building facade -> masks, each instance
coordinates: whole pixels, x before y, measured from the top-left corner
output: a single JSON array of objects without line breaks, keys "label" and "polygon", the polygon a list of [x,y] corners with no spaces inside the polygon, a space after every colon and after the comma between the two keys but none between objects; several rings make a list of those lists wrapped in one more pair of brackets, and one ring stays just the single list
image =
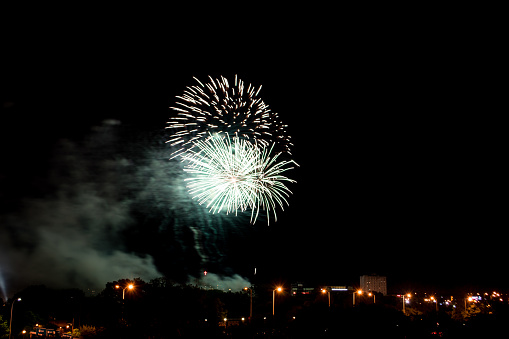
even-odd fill
[{"label": "building facade", "polygon": [[371,275],[362,275],[364,276],[360,276],[360,287],[363,291],[370,292],[376,292],[384,294],[382,295],[387,295],[387,280],[385,276]]},{"label": "building facade", "polygon": [[316,289],[315,287],[306,286],[304,283],[299,282],[297,283],[292,283],[291,286],[291,294],[292,296],[305,295],[309,295],[313,293]]}]

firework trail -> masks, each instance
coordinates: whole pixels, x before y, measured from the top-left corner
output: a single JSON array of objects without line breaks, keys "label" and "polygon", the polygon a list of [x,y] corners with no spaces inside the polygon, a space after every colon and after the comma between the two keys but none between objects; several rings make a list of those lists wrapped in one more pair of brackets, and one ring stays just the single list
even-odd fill
[{"label": "firework trail", "polygon": [[284,182],[296,182],[281,174],[294,167],[287,167],[292,164],[298,165],[292,160],[277,162],[280,153],[272,156],[273,145],[269,148],[253,144],[236,136],[231,138],[226,132],[226,135],[215,134],[204,140],[198,140],[194,144],[198,150],[190,150],[183,155],[183,160],[186,164],[184,171],[190,174],[190,178],[186,179],[190,194],[201,204],[205,203],[210,212],[216,213],[226,209],[226,214],[251,209],[251,222],[255,223],[261,209],[267,212],[267,219],[269,224],[271,210],[276,222],[277,221],[276,204],[283,208],[284,203],[288,204],[286,198],[292,192],[285,186]]},{"label": "firework trail", "polygon": [[271,111],[266,103],[258,97],[261,87],[257,89],[250,84],[246,85],[242,80],[238,79],[236,74],[233,87],[223,75],[217,80],[209,76],[210,82],[205,84],[194,78],[199,85],[187,86],[182,96],[177,96],[176,107],[169,107],[177,111],[177,116],[171,118],[166,128],[171,129],[173,133],[171,138],[167,142],[173,147],[179,147],[172,154],[172,158],[182,155],[193,148],[193,143],[207,138],[210,133],[227,132],[238,137],[266,147],[273,144],[283,152],[290,154],[291,138],[286,132],[286,126],[278,118],[278,114]]}]

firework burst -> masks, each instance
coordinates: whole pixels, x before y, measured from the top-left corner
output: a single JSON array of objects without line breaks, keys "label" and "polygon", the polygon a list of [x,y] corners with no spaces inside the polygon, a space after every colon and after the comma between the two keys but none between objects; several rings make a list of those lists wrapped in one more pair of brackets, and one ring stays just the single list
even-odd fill
[{"label": "firework burst", "polygon": [[255,223],[261,209],[267,212],[268,223],[272,212],[275,221],[277,221],[276,206],[283,208],[291,191],[286,187],[285,182],[296,182],[281,174],[291,168],[292,164],[297,165],[293,160],[287,161],[278,161],[279,153],[272,156],[273,144],[270,148],[253,144],[236,136],[230,138],[228,134],[224,135],[216,134],[204,140],[199,140],[194,143],[196,147],[184,154],[182,158],[186,163],[184,171],[188,172],[191,176],[187,181],[190,194],[201,204],[205,203],[210,212],[216,213],[224,210],[229,213],[251,209],[251,222]]},{"label": "firework burst", "polygon": [[184,154],[193,148],[195,142],[207,138],[209,133],[226,132],[243,140],[248,140],[252,143],[264,146],[275,145],[277,149],[290,154],[291,138],[286,132],[286,126],[280,121],[277,113],[271,111],[268,106],[258,95],[262,86],[256,88],[250,84],[246,85],[242,80],[238,79],[236,74],[233,87],[223,75],[218,79],[209,78],[210,82],[204,84],[195,78],[199,85],[187,86],[182,96],[177,96],[176,107],[169,107],[176,111],[177,115],[169,120],[167,128],[172,130],[172,136],[167,142],[172,146],[178,148],[172,153],[172,158]]}]

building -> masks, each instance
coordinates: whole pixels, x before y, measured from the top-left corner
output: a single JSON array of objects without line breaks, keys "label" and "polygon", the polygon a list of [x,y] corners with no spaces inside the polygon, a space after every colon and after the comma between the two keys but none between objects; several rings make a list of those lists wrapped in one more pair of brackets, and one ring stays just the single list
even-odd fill
[{"label": "building", "polygon": [[382,295],[387,295],[387,280],[385,276],[371,275],[364,275],[360,276],[360,287],[363,291],[370,292],[378,292],[384,294]]},{"label": "building", "polygon": [[291,286],[291,294],[292,296],[303,295],[308,295],[312,294],[315,290],[317,288],[313,287],[307,286],[303,283],[299,282],[297,283],[292,283]]}]

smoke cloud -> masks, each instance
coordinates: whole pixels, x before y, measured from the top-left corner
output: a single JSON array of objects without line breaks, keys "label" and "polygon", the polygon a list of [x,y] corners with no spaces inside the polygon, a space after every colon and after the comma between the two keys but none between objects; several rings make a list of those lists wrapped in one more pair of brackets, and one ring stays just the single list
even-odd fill
[{"label": "smoke cloud", "polygon": [[[198,276],[204,267],[232,275],[224,261],[228,229],[242,232],[238,225],[243,223],[243,217],[212,214],[193,200],[186,190],[181,165],[178,161],[168,161],[168,151],[161,136],[134,135],[117,120],[105,120],[101,126],[96,126],[88,137],[81,142],[61,140],[55,149],[44,179],[44,194],[29,194],[16,204],[17,208],[0,216],[0,288],[6,294],[14,293],[16,289],[32,284],[44,284],[54,287],[76,287],[84,289],[101,289],[106,282],[118,279],[139,277],[146,280],[169,274],[184,281],[190,276]],[[250,284],[240,276],[222,277],[210,275],[207,280],[242,288]]]},{"label": "smoke cloud", "polygon": [[7,294],[6,290],[5,281],[3,277],[1,267],[0,269],[0,296],[2,299],[3,300],[7,300]]},{"label": "smoke cloud", "polygon": [[190,278],[188,282],[190,284],[196,284],[206,288],[210,288],[227,291],[230,290],[233,292],[237,292],[242,290],[246,287],[250,287],[251,283],[246,279],[237,274],[230,276],[222,276],[212,273],[207,273],[198,280],[194,278]]},{"label": "smoke cloud", "polygon": [[31,284],[45,284],[56,287],[76,287],[86,289],[96,289],[102,287],[107,282],[123,277],[142,277],[148,279],[160,276],[151,256],[127,252],[121,238],[121,232],[134,223],[129,210],[130,201],[123,196],[122,189],[117,186],[116,174],[126,163],[125,159],[107,157],[108,149],[98,152],[99,147],[111,146],[111,136],[107,132],[112,124],[108,122],[96,130],[92,137],[81,147],[69,141],[62,140],[56,149],[46,183],[50,187],[43,197],[23,199],[18,210],[0,217],[0,265],[8,286],[25,286]]}]

